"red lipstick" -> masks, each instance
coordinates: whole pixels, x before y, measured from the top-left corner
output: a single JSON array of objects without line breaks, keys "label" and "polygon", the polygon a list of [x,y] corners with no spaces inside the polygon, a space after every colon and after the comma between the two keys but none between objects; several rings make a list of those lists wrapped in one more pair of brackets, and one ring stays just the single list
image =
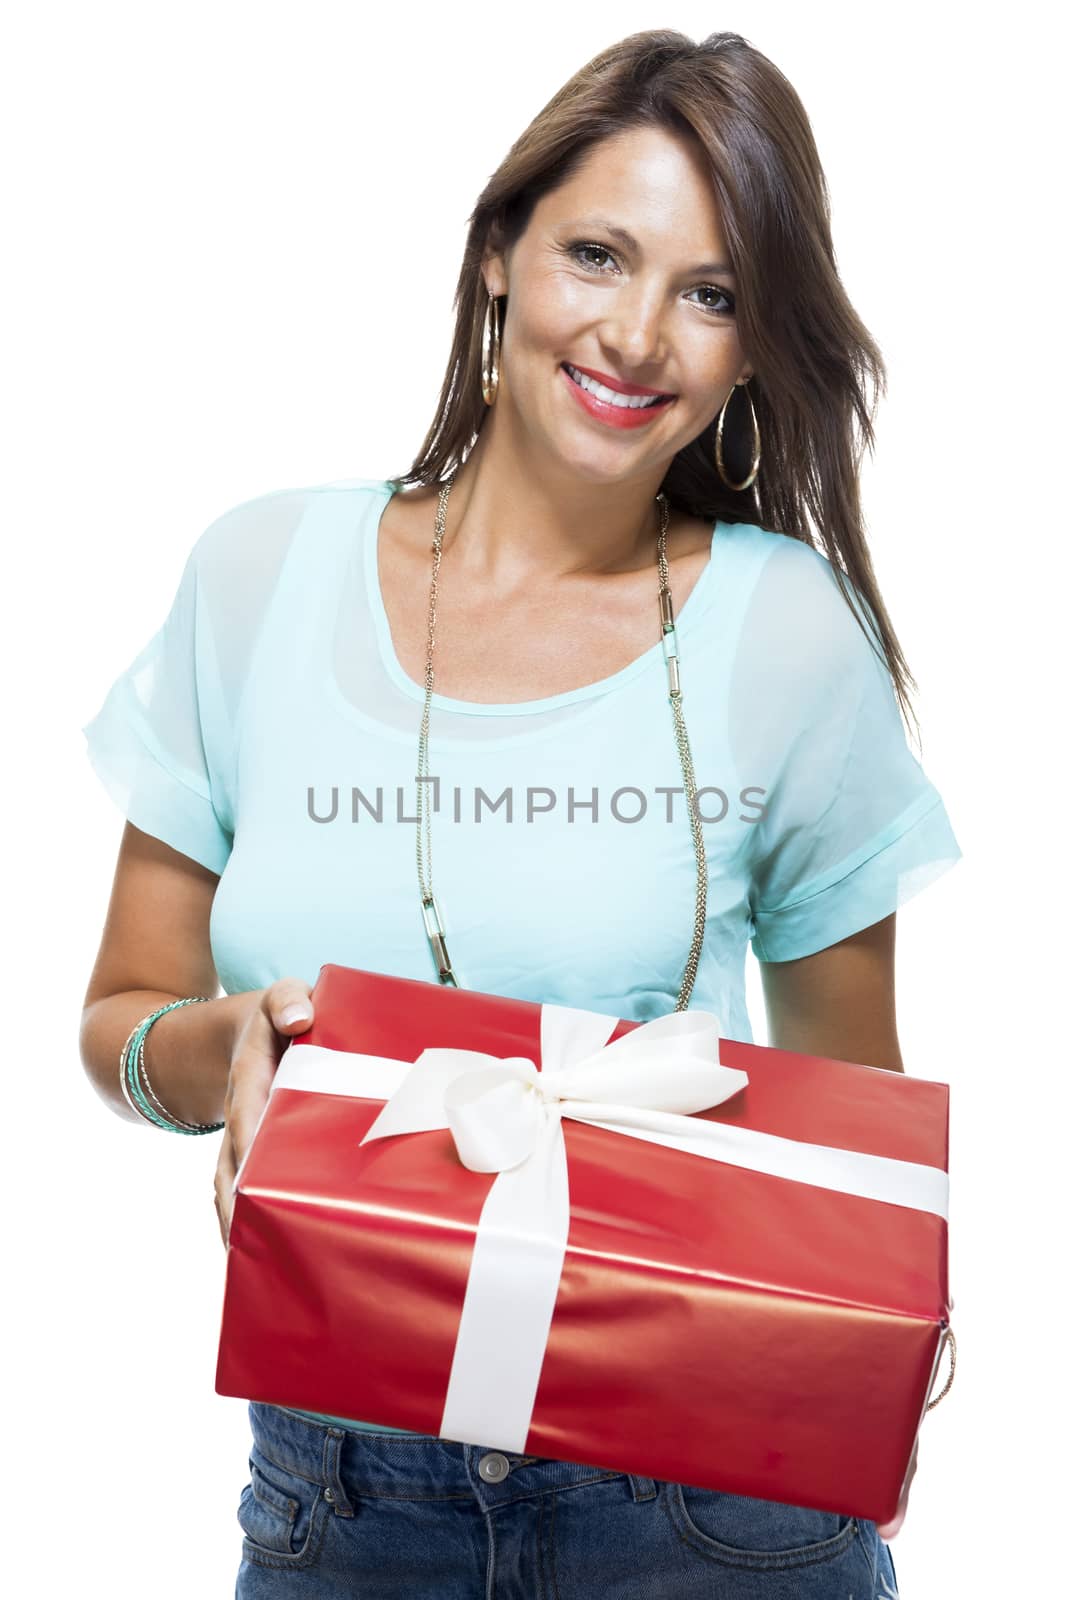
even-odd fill
[{"label": "red lipstick", "polygon": [[575,363],[568,363],[568,365],[621,394],[636,396],[661,396],[674,398],[670,392],[619,381],[610,375],[594,369],[582,367]]},{"label": "red lipstick", "polygon": [[561,365],[559,369],[570,392],[587,413],[599,421],[614,428],[633,429],[649,425],[654,417],[669,407],[675,397],[664,392],[633,385],[620,384],[615,380],[592,369],[580,368],[575,369],[622,394],[657,396],[656,402],[646,407],[620,407],[601,399],[583,387],[571,377],[566,365]]}]

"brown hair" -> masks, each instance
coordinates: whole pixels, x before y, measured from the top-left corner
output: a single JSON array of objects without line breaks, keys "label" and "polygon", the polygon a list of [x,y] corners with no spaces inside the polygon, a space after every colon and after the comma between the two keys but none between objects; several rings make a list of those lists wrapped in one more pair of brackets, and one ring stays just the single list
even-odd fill
[{"label": "brown hair", "polygon": [[[809,526],[814,523],[842,594],[856,617],[848,589],[851,585],[881,635],[882,656],[904,714],[914,717],[905,683],[915,686],[875,581],[860,504],[859,469],[863,452],[873,447],[873,414],[887,383],[882,353],[853,308],[838,276],[831,234],[827,186],[807,115],[792,85],[767,57],[735,32],[715,32],[700,44],[673,30],[654,29],[629,36],[601,52],[564,84],[517,139],[481,193],[472,213],[454,303],[456,329],[434,421],[409,471],[394,478],[398,485],[440,484],[462,463],[486,415],[481,386],[481,340],[487,298],[481,268],[485,254],[511,249],[523,233],[538,199],[570,178],[597,143],[632,127],[656,126],[692,141],[703,151],[736,275],[738,337],[755,374],[747,384],[761,433],[761,462],[755,485],[741,492],[727,488],[717,472],[714,451],[715,423],[675,455],[661,485],[672,504],[699,518],[755,523],[819,548]],[[733,481],[745,478],[754,454],[750,412],[741,392],[724,420],[724,458]],[[506,296],[498,301],[503,326]]]}]

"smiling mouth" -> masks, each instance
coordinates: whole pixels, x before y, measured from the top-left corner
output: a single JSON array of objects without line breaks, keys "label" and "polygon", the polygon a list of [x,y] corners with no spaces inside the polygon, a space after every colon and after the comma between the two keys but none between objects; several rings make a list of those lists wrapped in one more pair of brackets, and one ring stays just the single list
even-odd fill
[{"label": "smiling mouth", "polygon": [[667,405],[677,397],[672,394],[664,394],[648,396],[622,394],[592,378],[566,361],[561,366],[572,381],[602,403],[611,405],[620,410],[648,410]]}]

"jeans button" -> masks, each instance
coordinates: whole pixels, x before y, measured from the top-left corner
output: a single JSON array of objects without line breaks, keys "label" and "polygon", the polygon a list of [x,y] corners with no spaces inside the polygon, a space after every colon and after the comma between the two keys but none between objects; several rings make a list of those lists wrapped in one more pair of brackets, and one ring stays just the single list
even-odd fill
[{"label": "jeans button", "polygon": [[326,1487],[324,1491],[324,1499],[332,1504],[335,1498],[335,1494],[332,1487]]},{"label": "jeans button", "polygon": [[510,1464],[503,1453],[496,1451],[490,1451],[480,1461],[478,1465],[478,1474],[483,1481],[490,1483],[498,1483],[507,1477],[510,1471]]}]

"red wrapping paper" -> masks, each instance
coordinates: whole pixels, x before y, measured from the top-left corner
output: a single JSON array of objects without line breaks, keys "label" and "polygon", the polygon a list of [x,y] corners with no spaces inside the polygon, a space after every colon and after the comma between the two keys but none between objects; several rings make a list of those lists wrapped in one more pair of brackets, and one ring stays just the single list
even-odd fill
[{"label": "red wrapping paper", "polygon": [[[525,1452],[886,1522],[894,1515],[948,1326],[947,1225],[941,1216],[706,1160],[565,1119],[571,1210],[566,1256]],[[359,1146],[384,1101],[282,1088],[273,1092],[240,1173],[231,1223],[215,1388],[218,1393],[436,1434],[439,1429],[479,1215],[494,1176],[465,1168],[447,1129],[399,1135]],[[722,1039],[719,1060],[749,1074],[747,1088],[699,1116],[793,1139],[947,1168],[948,1086],[888,1071]],[[533,1003],[327,964],[313,989],[315,1021],[298,1042],[413,1062],[426,1047],[455,1047],[540,1061],[540,1007]],[[640,1024],[621,1019],[612,1040]]]}]

